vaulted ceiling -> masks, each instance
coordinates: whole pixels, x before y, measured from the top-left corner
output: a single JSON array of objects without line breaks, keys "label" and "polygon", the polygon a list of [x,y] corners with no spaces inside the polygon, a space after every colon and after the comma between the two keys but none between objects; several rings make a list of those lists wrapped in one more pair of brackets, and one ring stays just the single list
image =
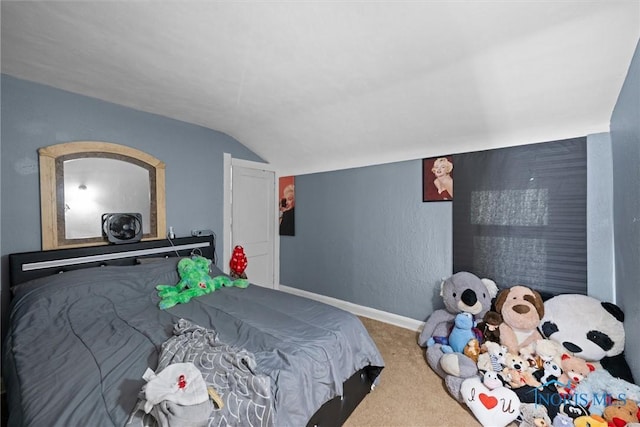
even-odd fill
[{"label": "vaulted ceiling", "polygon": [[286,174],[309,173],[585,135],[608,131],[611,114],[640,36],[640,1],[566,1],[235,1],[1,1],[2,73],[225,132]]}]

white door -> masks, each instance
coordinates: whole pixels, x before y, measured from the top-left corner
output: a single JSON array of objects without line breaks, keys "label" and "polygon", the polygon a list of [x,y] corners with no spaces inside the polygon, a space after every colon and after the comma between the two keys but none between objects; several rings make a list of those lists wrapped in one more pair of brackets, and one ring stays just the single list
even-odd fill
[{"label": "white door", "polygon": [[[248,262],[246,270],[247,277],[251,283],[271,288],[275,288],[279,280],[279,272],[276,265],[279,242],[277,238],[277,208],[276,204],[277,192],[275,172],[265,164],[237,159],[232,159],[225,154],[225,175],[230,177],[225,186],[225,192],[230,192],[225,198],[225,203],[229,203],[231,207],[226,207],[225,212],[229,211],[229,219],[225,221],[225,242],[229,242],[225,247],[223,253],[224,271],[229,272],[229,261],[233,248],[237,245],[243,246]],[[230,162],[230,171],[227,165]]]}]

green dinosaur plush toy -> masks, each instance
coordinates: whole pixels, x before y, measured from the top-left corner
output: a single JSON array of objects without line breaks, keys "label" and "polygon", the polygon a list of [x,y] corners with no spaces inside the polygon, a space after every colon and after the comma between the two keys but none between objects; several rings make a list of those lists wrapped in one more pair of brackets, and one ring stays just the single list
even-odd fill
[{"label": "green dinosaur plush toy", "polygon": [[162,309],[167,309],[177,304],[181,304],[188,303],[192,298],[211,293],[222,287],[229,287],[234,286],[242,288],[246,288],[250,283],[245,279],[241,279],[233,280],[226,276],[221,275],[213,278],[209,275],[210,266],[212,261],[206,258],[199,256],[181,259],[178,264],[178,272],[181,279],[175,286],[167,285],[157,285],[156,288],[161,299],[158,306]]}]

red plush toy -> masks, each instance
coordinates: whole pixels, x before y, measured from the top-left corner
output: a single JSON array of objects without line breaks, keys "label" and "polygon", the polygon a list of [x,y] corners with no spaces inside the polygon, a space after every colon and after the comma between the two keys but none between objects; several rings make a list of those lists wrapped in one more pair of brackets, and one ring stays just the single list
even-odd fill
[{"label": "red plush toy", "polygon": [[230,264],[230,268],[231,272],[230,276],[234,278],[238,278],[247,279],[245,272],[247,265],[247,258],[245,254],[242,246],[237,245],[234,249],[231,257]]}]

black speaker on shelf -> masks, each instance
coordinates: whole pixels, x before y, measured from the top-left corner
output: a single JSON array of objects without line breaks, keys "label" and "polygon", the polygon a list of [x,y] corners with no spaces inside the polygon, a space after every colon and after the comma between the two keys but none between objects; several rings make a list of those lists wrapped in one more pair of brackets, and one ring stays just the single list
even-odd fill
[{"label": "black speaker on shelf", "polygon": [[111,243],[119,244],[122,243],[131,243],[141,241],[143,233],[142,216],[140,213],[104,213],[102,216],[102,230],[103,236]]}]

